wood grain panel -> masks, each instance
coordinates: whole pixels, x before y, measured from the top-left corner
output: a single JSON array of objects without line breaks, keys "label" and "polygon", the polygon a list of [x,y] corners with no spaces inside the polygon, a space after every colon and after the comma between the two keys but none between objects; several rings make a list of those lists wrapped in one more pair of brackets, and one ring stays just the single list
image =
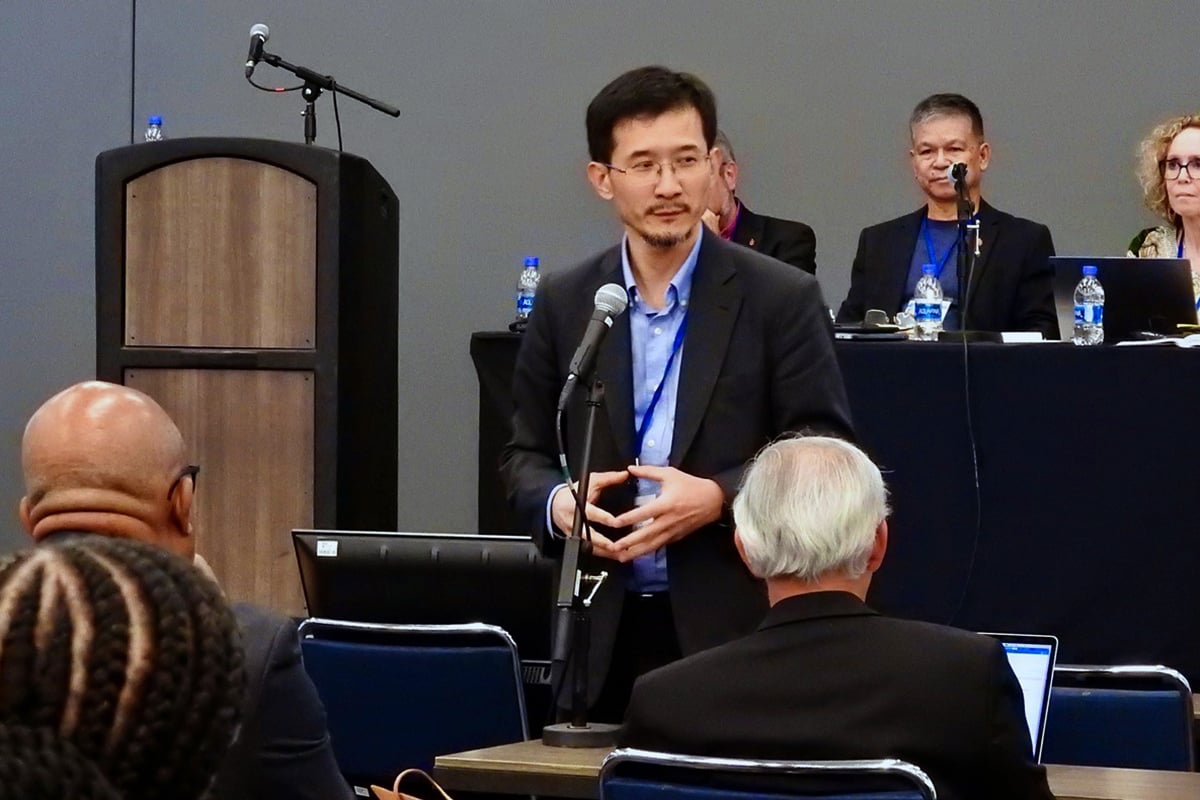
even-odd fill
[{"label": "wood grain panel", "polygon": [[314,377],[308,372],[192,369],[127,369],[124,383],[154,397],[177,422],[196,464],[202,465],[192,519],[200,553],[208,560],[230,599],[254,602],[291,615],[303,615],[303,602],[290,535],[292,528],[312,526]]},{"label": "wood grain panel", "polygon": [[126,184],[125,275],[125,345],[138,346],[311,349],[315,342],[316,261],[316,185],[292,172],[252,160],[235,158],[195,158],[158,168]]}]

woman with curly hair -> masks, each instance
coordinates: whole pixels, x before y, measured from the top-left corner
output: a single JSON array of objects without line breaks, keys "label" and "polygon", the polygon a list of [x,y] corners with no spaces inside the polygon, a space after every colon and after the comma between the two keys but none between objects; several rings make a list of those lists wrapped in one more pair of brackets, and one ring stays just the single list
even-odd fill
[{"label": "woman with curly hair", "polygon": [[1157,126],[1141,144],[1138,171],[1147,207],[1169,224],[1141,231],[1130,244],[1129,254],[1140,257],[1167,258],[1187,258],[1191,261],[1194,293],[1200,310],[1200,114],[1177,116]]},{"label": "woman with curly hair", "polygon": [[206,797],[221,760],[236,731],[243,699],[242,650],[238,627],[217,586],[180,558],[143,543],[92,536],[22,552],[0,566],[0,798],[55,798],[121,800],[164,798],[183,800]]}]

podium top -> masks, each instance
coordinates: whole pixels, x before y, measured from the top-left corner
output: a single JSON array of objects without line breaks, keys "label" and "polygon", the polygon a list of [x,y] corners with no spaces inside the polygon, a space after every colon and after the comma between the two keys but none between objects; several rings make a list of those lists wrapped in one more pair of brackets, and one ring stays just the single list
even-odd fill
[{"label": "podium top", "polygon": [[263,162],[303,175],[318,183],[334,179],[347,170],[366,170],[387,184],[367,159],[351,153],[318,146],[280,140],[232,137],[190,137],[129,145],[100,152],[96,158],[97,188],[114,179],[123,183],[150,171],[176,162],[207,158],[237,158]]}]

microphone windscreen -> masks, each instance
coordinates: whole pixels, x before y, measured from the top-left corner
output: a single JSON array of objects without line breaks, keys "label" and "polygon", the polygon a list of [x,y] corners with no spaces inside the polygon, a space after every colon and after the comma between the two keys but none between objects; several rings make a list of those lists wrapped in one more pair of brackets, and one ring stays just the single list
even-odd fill
[{"label": "microphone windscreen", "polygon": [[264,42],[269,41],[269,30],[268,26],[262,23],[256,23],[250,30],[250,35],[252,39],[256,36],[261,36]]},{"label": "microphone windscreen", "polygon": [[602,286],[596,293],[594,299],[595,307],[603,311],[610,316],[614,317],[620,315],[626,308],[628,304],[628,295],[625,289],[616,283],[609,283]]}]

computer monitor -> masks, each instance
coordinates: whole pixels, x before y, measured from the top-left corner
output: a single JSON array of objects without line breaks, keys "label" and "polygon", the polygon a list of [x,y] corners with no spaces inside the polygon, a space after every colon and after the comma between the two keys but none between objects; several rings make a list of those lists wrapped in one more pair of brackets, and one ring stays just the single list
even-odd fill
[{"label": "computer monitor", "polygon": [[529,537],[475,534],[346,531],[297,529],[291,531],[306,605],[310,616],[365,622],[435,624],[481,622],[501,626],[514,638],[523,664],[549,662],[556,562],[541,556]]}]

